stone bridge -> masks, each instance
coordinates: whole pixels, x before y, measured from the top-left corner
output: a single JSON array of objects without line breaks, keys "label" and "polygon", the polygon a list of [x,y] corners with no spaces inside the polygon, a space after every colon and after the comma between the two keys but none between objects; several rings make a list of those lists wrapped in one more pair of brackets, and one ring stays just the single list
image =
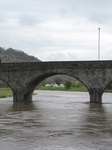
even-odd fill
[{"label": "stone bridge", "polygon": [[7,83],[11,88],[13,92],[13,100],[16,101],[31,101],[32,99],[32,94],[36,86],[48,77],[60,74],[67,75],[71,76],[75,78],[85,85],[85,86],[88,90],[90,97],[90,102],[95,103],[101,103],[102,101],[102,95],[105,89],[112,81],[112,61],[60,61],[62,62],[56,61],[58,62],[33,62],[13,63],[0,63],[0,80],[1,80]]}]

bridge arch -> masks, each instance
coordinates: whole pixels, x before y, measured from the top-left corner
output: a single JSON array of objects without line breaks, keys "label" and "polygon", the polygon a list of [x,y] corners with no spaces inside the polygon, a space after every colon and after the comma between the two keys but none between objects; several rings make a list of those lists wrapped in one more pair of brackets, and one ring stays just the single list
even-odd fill
[{"label": "bridge arch", "polygon": [[104,93],[106,89],[112,82],[112,80],[109,80],[105,85],[102,92]]},{"label": "bridge arch", "polygon": [[11,89],[13,93],[13,90],[14,92],[13,86],[7,79],[2,77],[2,79],[0,76],[0,80],[7,84]]},{"label": "bridge arch", "polygon": [[51,77],[55,75],[65,75],[73,77],[75,79],[76,79],[84,85],[87,89],[89,91],[88,87],[83,80],[82,81],[79,77],[69,73],[65,73],[65,69],[63,74],[63,72],[60,73],[59,71],[59,73],[57,72],[54,73],[54,72],[45,73],[39,76],[37,76],[31,80],[30,81],[27,85],[25,90],[24,93],[24,100],[27,101],[27,100],[31,101],[32,100],[32,96],[33,92],[37,86],[38,85],[44,80],[48,78],[49,77]]}]

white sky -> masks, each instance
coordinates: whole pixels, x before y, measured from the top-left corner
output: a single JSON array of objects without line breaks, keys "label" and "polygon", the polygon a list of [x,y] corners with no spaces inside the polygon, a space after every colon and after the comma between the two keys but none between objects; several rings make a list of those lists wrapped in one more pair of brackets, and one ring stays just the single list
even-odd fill
[{"label": "white sky", "polygon": [[5,47],[5,49],[10,48],[10,47],[19,50],[21,50],[28,54],[36,57],[43,61],[61,61],[90,60],[98,60],[98,28],[100,28],[101,48],[100,56],[101,60],[112,60],[112,0],[0,0],[0,47]]}]

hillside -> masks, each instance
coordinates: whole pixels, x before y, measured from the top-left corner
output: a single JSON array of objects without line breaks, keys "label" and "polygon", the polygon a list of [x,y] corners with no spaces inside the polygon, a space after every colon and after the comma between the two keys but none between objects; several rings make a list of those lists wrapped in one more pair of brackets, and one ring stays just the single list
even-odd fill
[{"label": "hillside", "polygon": [[29,56],[29,55],[20,50],[16,50],[11,48],[8,48],[6,51],[4,48],[0,47],[0,54],[1,62],[37,62],[41,61],[37,58],[33,56]]}]

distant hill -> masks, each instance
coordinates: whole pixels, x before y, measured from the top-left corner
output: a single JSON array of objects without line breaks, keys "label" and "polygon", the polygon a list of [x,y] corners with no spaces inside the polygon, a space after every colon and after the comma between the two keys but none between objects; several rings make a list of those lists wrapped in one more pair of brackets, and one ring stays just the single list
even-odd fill
[{"label": "distant hill", "polygon": [[37,62],[41,61],[37,58],[33,56],[31,56],[27,54],[20,50],[16,50],[11,48],[8,48],[6,51],[4,48],[0,47],[0,54],[1,62]]}]

